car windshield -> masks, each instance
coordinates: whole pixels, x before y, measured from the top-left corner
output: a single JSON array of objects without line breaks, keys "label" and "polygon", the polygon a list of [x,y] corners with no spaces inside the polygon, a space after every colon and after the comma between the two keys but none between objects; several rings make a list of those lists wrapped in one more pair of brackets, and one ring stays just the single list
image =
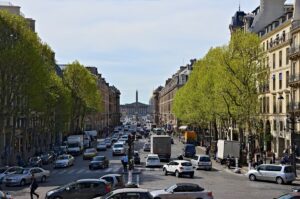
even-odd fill
[{"label": "car windshield", "polygon": [[19,170],[18,170],[14,173],[17,174],[26,174],[30,171],[27,169],[21,169]]},{"label": "car windshield", "polygon": [[279,197],[278,199],[292,199],[293,197],[293,196],[289,194],[285,194],[285,195]]},{"label": "car windshield", "polygon": [[176,185],[172,185],[164,189],[165,191],[170,192],[176,187]]},{"label": "car windshield", "polygon": [[60,156],[59,155],[58,160],[61,160],[68,159],[68,156]]},{"label": "car windshield", "polygon": [[122,148],[124,146],[121,144],[118,144],[114,145],[114,148]]},{"label": "car windshield", "polygon": [[182,162],[181,165],[184,166],[191,166],[193,165],[189,162]]},{"label": "car windshield", "polygon": [[74,144],[69,144],[68,147],[70,148],[75,147],[79,147],[79,144],[77,143],[72,143]]},{"label": "car windshield", "polygon": [[101,142],[100,141],[98,145],[106,145],[105,141]]},{"label": "car windshield", "polygon": [[149,144],[145,144],[144,147],[149,147],[151,145]]},{"label": "car windshield", "polygon": [[97,156],[99,157],[94,157],[93,160],[96,161],[101,161],[105,160],[105,157],[103,156]]},{"label": "car windshield", "polygon": [[159,160],[159,158],[157,157],[155,157],[151,156],[153,157],[149,157],[146,159],[151,160]]},{"label": "car windshield", "polygon": [[284,173],[293,173],[293,168],[290,166],[286,166],[284,169]]},{"label": "car windshield", "polygon": [[95,152],[95,149],[86,149],[87,154],[88,153]]},{"label": "car windshield", "polygon": [[200,157],[200,161],[205,162],[210,162],[210,158],[208,157]]}]

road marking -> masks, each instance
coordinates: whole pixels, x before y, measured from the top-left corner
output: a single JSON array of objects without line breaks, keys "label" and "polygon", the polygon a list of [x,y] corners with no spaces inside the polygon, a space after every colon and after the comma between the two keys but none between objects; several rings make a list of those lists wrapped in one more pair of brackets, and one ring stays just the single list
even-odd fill
[{"label": "road marking", "polygon": [[71,174],[77,170],[73,169],[69,171],[67,171],[67,174]]},{"label": "road marking", "polygon": [[79,174],[85,171],[87,169],[81,169],[76,172],[78,174]]},{"label": "road marking", "polygon": [[60,175],[65,173],[66,171],[67,173],[67,170],[64,170],[60,171],[56,174]]}]

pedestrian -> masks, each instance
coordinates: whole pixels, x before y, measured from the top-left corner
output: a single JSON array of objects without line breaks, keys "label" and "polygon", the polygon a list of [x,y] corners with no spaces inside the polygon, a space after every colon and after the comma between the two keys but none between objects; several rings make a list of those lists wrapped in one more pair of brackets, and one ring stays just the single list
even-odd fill
[{"label": "pedestrian", "polygon": [[272,164],[275,164],[276,159],[275,154],[276,153],[272,152]]},{"label": "pedestrian", "polygon": [[209,155],[210,153],[210,145],[208,145],[206,149],[206,155]]},{"label": "pedestrian", "polygon": [[33,195],[35,195],[38,199],[39,197],[39,195],[35,192],[38,187],[37,181],[36,180],[34,174],[32,174],[31,182],[30,189],[30,193],[31,199],[33,199]]},{"label": "pedestrian", "polygon": [[124,172],[128,171],[127,170],[128,159],[127,155],[124,155],[121,160],[123,167]]}]

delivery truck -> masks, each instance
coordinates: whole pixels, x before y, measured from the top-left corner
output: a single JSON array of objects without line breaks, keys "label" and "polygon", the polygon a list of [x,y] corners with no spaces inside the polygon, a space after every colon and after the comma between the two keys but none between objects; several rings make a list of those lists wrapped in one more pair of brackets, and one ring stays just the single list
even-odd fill
[{"label": "delivery truck", "polygon": [[196,144],[197,140],[197,135],[195,131],[185,131],[184,134],[184,138],[183,142],[186,144]]},{"label": "delivery truck", "polygon": [[163,160],[169,162],[171,155],[171,137],[166,135],[152,135],[151,138],[151,152],[152,154],[156,154],[159,156],[160,160]]},{"label": "delivery truck", "polygon": [[219,140],[218,140],[217,145],[217,158],[220,160],[226,159],[228,156],[236,158],[239,158],[240,156],[240,142],[238,141]]},{"label": "delivery truck", "polygon": [[84,139],[83,135],[69,135],[67,139],[68,153],[74,155],[79,155],[81,154],[84,147]]}]

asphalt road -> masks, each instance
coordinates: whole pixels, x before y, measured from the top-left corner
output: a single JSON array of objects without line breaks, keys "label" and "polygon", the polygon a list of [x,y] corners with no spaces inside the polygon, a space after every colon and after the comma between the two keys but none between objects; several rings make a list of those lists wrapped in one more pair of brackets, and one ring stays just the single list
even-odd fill
[{"label": "asphalt road", "polygon": [[[139,151],[142,161],[141,165],[135,167],[136,172],[133,176],[133,181],[139,184],[141,188],[146,188],[150,190],[162,189],[179,182],[189,182],[196,183],[208,190],[212,191],[215,198],[220,199],[230,199],[235,198],[248,199],[264,199],[277,197],[290,191],[292,187],[299,186],[299,182],[296,181],[293,185],[279,185],[274,183],[264,182],[252,182],[247,179],[247,177],[241,174],[235,174],[218,164],[213,165],[214,169],[211,171],[207,171],[197,170],[193,179],[187,177],[185,178],[177,178],[171,175],[165,176],[162,172],[162,168],[145,168],[145,156],[149,153],[142,151],[143,143],[148,141],[143,139],[135,143],[135,149]],[[109,173],[122,173],[122,169],[120,160],[121,156],[116,156],[112,157],[110,148],[105,152],[101,152],[98,154],[104,154],[111,160],[109,169],[90,171],[88,168],[89,161],[82,160],[82,156],[76,157],[76,161],[74,166],[66,169],[52,169],[49,165],[51,172],[51,176],[46,183],[40,184],[37,192],[42,196],[39,198],[44,198],[45,193],[54,187],[68,183],[74,180],[85,178],[98,178]],[[29,199],[29,187],[16,187],[10,188],[2,187],[11,192],[16,199]],[[175,144],[172,147],[172,158],[176,158],[181,152],[183,145],[175,140]],[[125,181],[128,176],[125,174]]]}]

